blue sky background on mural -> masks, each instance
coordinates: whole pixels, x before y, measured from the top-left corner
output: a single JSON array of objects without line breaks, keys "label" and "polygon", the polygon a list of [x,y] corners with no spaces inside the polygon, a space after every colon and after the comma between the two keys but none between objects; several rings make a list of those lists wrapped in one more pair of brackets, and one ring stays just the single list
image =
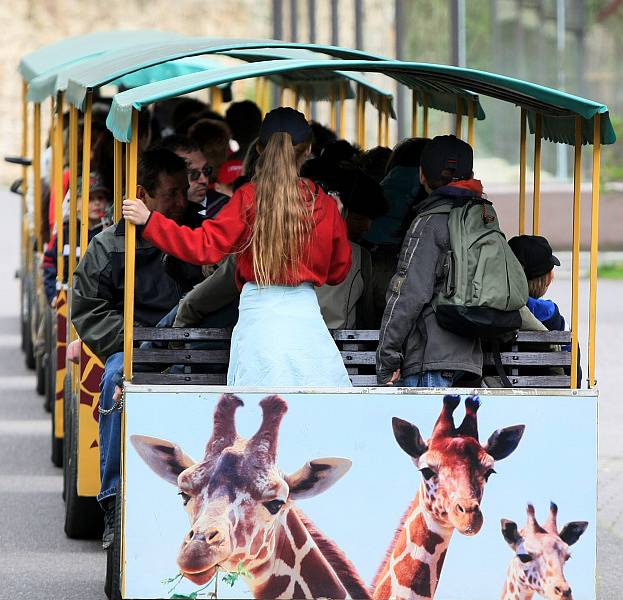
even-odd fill
[{"label": "blue sky background on mural", "polygon": [[[589,529],[572,549],[572,558],[564,568],[577,600],[593,598],[595,557],[596,432],[585,424],[596,422],[596,398],[560,396],[540,397],[486,396],[478,414],[481,442],[497,428],[523,423],[527,430],[515,453],[495,466],[498,473],[489,480],[483,502],[484,525],[479,534],[470,538],[457,534],[452,539],[436,596],[437,600],[478,600],[498,597],[512,553],[500,534],[500,518],[509,518],[524,526],[526,502],[534,502],[539,520],[546,519],[550,499],[559,503],[559,527],[572,520],[589,520]],[[391,429],[391,417],[398,416],[417,424],[424,438],[428,438],[441,407],[441,395],[412,396],[381,394],[284,394],[290,406],[280,429],[278,465],[286,474],[295,471],[308,459],[330,456],[344,456],[353,460],[353,468],[327,492],[297,504],[319,527],[342,548],[356,566],[366,583],[370,583],[384,556],[401,516],[415,495],[421,477],[408,457],[396,444]],[[165,597],[160,580],[176,575],[176,554],[189,525],[176,489],[156,476],[128,445],[126,535],[127,597]],[[140,434],[163,438],[178,443],[192,458],[200,459],[212,428],[212,413],[218,394],[195,395],[183,393],[129,394],[127,400],[126,435]],[[246,405],[237,412],[237,432],[246,437],[254,434],[262,418],[258,403],[265,394],[240,394]],[[244,583],[232,588],[219,584],[219,597],[251,597]],[[198,588],[185,581],[174,591],[185,594]],[[463,418],[462,406],[456,412],[457,424]]]}]

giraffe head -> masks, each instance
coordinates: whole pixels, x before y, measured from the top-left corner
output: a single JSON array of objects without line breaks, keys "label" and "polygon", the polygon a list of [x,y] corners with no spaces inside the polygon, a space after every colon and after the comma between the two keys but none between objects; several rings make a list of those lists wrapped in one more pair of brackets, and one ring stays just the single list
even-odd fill
[{"label": "giraffe head", "polygon": [[264,563],[272,557],[275,547],[275,533],[279,525],[285,523],[288,511],[294,500],[311,497],[323,492],[344,475],[352,465],[348,459],[324,458],[309,461],[293,474],[285,475],[275,466],[279,426],[287,408],[286,402],[278,396],[265,397],[260,403],[263,413],[262,423],[254,436],[247,440],[237,435],[233,413],[244,403],[235,395],[223,395],[215,409],[213,431],[202,460],[197,462],[188,457],[178,446],[168,441],[134,434],[130,439],[140,456],[155,473],[177,487],[190,521],[190,528],[184,538],[177,560],[181,573],[198,586],[207,583],[213,576],[218,566],[234,571],[239,564]]},{"label": "giraffe head", "polygon": [[548,520],[541,526],[536,520],[534,506],[528,505],[527,511],[527,525],[520,531],[516,523],[505,519],[501,520],[502,535],[514,551],[513,567],[517,577],[515,584],[520,588],[525,588],[550,600],[572,600],[572,592],[563,572],[565,562],[570,558],[569,547],[575,543],[587,528],[588,522],[583,521],[569,522],[559,533],[557,525],[557,505],[551,502]]},{"label": "giraffe head", "polygon": [[524,424],[496,430],[484,445],[478,441],[477,412],[481,401],[476,397],[468,397],[465,402],[466,414],[460,426],[455,428],[453,413],[461,401],[459,396],[447,395],[443,401],[443,407],[429,440],[425,442],[416,426],[399,418],[394,418],[392,423],[395,437],[399,445],[413,460],[423,479],[422,493],[425,507],[439,525],[449,529],[454,528],[466,535],[473,535],[479,532],[483,522],[480,504],[486,482],[494,472],[494,463],[509,456],[516,448],[524,432]]}]

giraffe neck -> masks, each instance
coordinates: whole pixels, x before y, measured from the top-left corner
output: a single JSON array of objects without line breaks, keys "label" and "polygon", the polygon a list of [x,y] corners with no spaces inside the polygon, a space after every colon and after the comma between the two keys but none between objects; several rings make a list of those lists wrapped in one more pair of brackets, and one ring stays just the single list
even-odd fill
[{"label": "giraffe neck", "polygon": [[507,575],[502,592],[501,600],[532,600],[533,596],[535,592],[528,587],[525,575],[522,569],[516,564],[519,562],[517,558],[513,558],[507,572]]},{"label": "giraffe neck", "polygon": [[377,575],[373,587],[374,591],[373,598],[379,600],[389,598],[419,600],[432,599],[435,593],[448,547],[454,530],[441,525],[424,504],[425,488],[423,483],[415,499],[407,510],[384,563]]},{"label": "giraffe neck", "polygon": [[254,597],[258,599],[295,598],[313,598],[324,597],[343,599],[348,597],[348,592],[321,551],[295,509],[291,507],[283,516],[274,532],[272,548],[266,546],[257,554],[257,558],[248,562],[246,566],[251,575],[248,582]]}]

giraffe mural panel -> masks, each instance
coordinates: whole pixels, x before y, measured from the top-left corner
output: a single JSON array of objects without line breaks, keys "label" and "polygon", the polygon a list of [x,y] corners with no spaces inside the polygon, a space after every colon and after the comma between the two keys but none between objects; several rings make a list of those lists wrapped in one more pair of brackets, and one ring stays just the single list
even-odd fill
[{"label": "giraffe mural panel", "polygon": [[[215,431],[233,431],[214,424],[223,395],[200,387],[195,391],[155,392],[133,385],[125,394],[125,589],[127,598],[189,596],[194,593],[212,593],[218,581],[217,598],[318,597],[434,598],[440,600],[498,598],[510,558],[507,543],[500,534],[500,521],[525,511],[526,499],[538,506],[556,497],[568,512],[592,522],[597,503],[591,494],[577,494],[577,489],[594,489],[596,478],[596,435],[590,424],[596,420],[596,401],[590,394],[515,399],[512,395],[480,394],[480,403],[473,396],[447,397],[440,393],[374,390],[337,393],[317,392],[271,394],[239,391],[234,395],[245,405],[228,403],[235,437],[216,435],[226,446],[216,455],[211,441]],[[564,569],[575,599],[594,599],[594,529],[589,526]],[[275,457],[266,462],[250,451],[263,428],[273,431]],[[320,489],[315,483],[307,494],[294,481],[307,481],[318,464],[323,472],[342,474]],[[260,497],[256,483],[249,487],[248,467],[251,463],[273,495]],[[352,593],[344,578],[350,573],[364,592]],[[327,561],[331,569],[314,567],[319,555],[339,557]],[[409,577],[408,585],[392,589],[403,573]],[[568,431],[584,431],[569,444]],[[310,538],[319,551],[301,556],[311,546]],[[565,427],[551,427],[563,414]],[[241,489],[250,501],[235,501]],[[236,580],[231,588],[223,578],[233,575]],[[392,565],[393,575],[382,577],[388,564]],[[191,575],[167,584],[181,572]],[[171,456],[179,464],[171,471]],[[217,546],[206,542],[211,535]]]}]

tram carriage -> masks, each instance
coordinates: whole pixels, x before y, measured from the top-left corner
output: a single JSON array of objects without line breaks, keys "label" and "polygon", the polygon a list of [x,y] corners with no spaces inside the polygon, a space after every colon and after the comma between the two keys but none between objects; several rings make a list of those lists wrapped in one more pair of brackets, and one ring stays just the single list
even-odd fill
[{"label": "tram carriage", "polygon": [[[56,349],[52,349],[55,341],[50,339],[50,355],[58,358],[50,368],[51,387],[55,392],[52,402],[52,458],[54,463],[64,467],[64,497],[66,501],[65,530],[68,536],[76,538],[96,537],[101,534],[101,514],[94,499],[99,489],[99,452],[97,426],[98,414],[99,381],[103,372],[103,364],[86,345],[82,344],[80,359],[76,367],[66,365],[65,352],[67,344],[76,338],[75,331],[69,325],[67,318],[69,308],[67,291],[71,289],[71,275],[68,285],[61,285],[55,315],[50,315],[57,323]],[[123,72],[113,60],[115,71],[111,76],[105,68],[109,65],[106,57],[146,56],[146,48],[152,49],[154,44],[143,44],[91,56],[76,64],[64,65],[55,71],[48,71],[32,80],[28,90],[28,98],[38,106],[48,98],[53,98],[57,122],[64,103],[63,95],[70,77],[79,77],[83,65],[88,68],[90,90],[106,84],[128,88],[174,76],[213,68],[214,64],[199,56],[183,57],[173,61],[143,65],[140,69],[128,65]],[[352,85],[366,92],[371,101],[392,117],[391,94],[368,81],[363,75],[338,74],[326,69],[322,74],[322,85],[306,91],[306,102],[333,95],[343,101],[354,96]],[[83,172],[89,168],[90,135],[85,132],[83,147],[78,148],[78,109],[73,106],[70,110],[70,167],[75,164],[79,152],[83,153]],[[222,89],[229,91],[229,84],[211,89],[212,104],[223,99]],[[254,46],[271,45],[271,40],[226,45],[231,48]],[[70,222],[76,224],[78,198],[71,196]],[[122,184],[120,180],[116,184],[116,201],[115,220],[118,220]],[[70,256],[75,255],[77,239],[71,239],[59,242],[68,246]],[[57,154],[63,155],[62,136],[54,137]],[[90,129],[90,106],[85,112],[87,124],[84,132]],[[93,74],[99,66],[100,81],[94,85]],[[298,44],[292,51],[305,52],[306,44]],[[117,157],[122,160],[122,144],[116,144]],[[283,52],[272,51],[271,58],[283,57]],[[69,261],[69,275],[74,271],[75,261]],[[210,47],[222,50],[223,44],[212,43]],[[86,237],[86,227],[80,233],[84,245]],[[71,180],[68,187],[75,190],[75,181]],[[208,41],[203,39],[200,47],[205,47]],[[59,282],[64,275],[59,267]],[[315,53],[308,51],[307,57],[313,57]],[[78,228],[71,224],[70,232]],[[174,35],[172,39],[178,40],[181,36]]]},{"label": "tram carriage", "polygon": [[[600,146],[616,141],[606,106],[515,79],[468,69],[389,60],[344,49],[253,40],[171,41],[105,55],[68,72],[64,84],[76,132],[77,108],[84,111],[86,132],[93,89],[124,75],[184,56],[221,52],[248,62],[165,79],[115,94],[107,123],[116,140],[116,204],[120,204],[122,143],[125,147],[127,191],[135,188],[138,148],[138,112],[159,101],[243,80],[257,79],[258,103],[266,111],[270,106],[265,82],[271,79],[293,89],[293,103],[309,105],[315,85],[314,74],[338,73],[338,84],[330,90],[332,127],[345,124],[345,74],[380,73],[410,87],[413,97],[412,132],[431,136],[427,114],[431,107],[456,114],[454,133],[473,144],[475,120],[485,118],[477,96],[486,96],[518,106],[520,125],[519,233],[526,233],[526,149],[529,132],[534,135],[535,152],[532,233],[539,234],[540,152],[542,139],[575,146],[573,210],[572,307],[570,332],[520,332],[510,352],[501,353],[513,390],[377,388],[373,368],[378,331],[333,331],[355,387],[347,389],[264,389],[224,387],[229,332],[221,330],[124,328],[124,393],[122,405],[122,476],[115,543],[108,557],[108,592],[112,598],[183,597],[388,597],[483,598],[521,583],[507,567],[514,555],[532,577],[540,561],[535,534],[549,535],[555,544],[575,547],[565,573],[576,598],[595,598],[596,495],[596,491],[597,400],[595,350]],[[577,381],[581,151],[584,144],[593,145],[589,329],[588,342],[588,390]],[[478,490],[473,519],[460,515],[442,524],[429,521],[421,495],[448,486],[454,472],[453,461],[474,476]],[[232,466],[227,513],[218,515],[224,496],[210,498],[210,466],[232,452],[233,447],[286,494],[251,502],[257,489]],[[389,141],[390,96],[376,93],[358,78],[354,120],[358,143],[366,146],[365,97],[377,100],[379,143]],[[493,464],[470,466],[469,452],[432,456],[430,451],[441,438],[467,439],[500,464],[501,475],[492,477]],[[134,227],[127,224],[125,323],[133,324]],[[186,365],[183,374],[137,372],[136,365],[153,362]],[[205,489],[177,489],[181,480],[202,467],[206,470]],[[571,597],[566,579],[543,581],[551,597]],[[535,366],[567,367],[570,375],[536,376],[523,370]],[[189,566],[186,553],[195,535],[205,543],[195,565]],[[169,349],[138,350],[134,343],[142,340],[178,342]],[[220,340],[225,350],[193,350],[192,341]],[[256,443],[263,434],[275,440],[271,452],[262,455]],[[208,451],[225,427],[231,433],[213,457]],[[215,367],[210,374],[194,372],[194,365],[209,362]],[[551,344],[571,343],[571,353],[552,351]],[[300,50],[332,54],[333,59],[305,56]],[[558,507],[547,502],[555,499],[568,526],[557,525]],[[526,501],[536,505],[528,510],[526,527],[522,528]],[[408,545],[418,560],[409,560],[401,543]],[[210,534],[218,538],[219,550],[209,544]],[[450,510],[466,513],[459,501]],[[199,495],[208,508],[200,511]]]}]

